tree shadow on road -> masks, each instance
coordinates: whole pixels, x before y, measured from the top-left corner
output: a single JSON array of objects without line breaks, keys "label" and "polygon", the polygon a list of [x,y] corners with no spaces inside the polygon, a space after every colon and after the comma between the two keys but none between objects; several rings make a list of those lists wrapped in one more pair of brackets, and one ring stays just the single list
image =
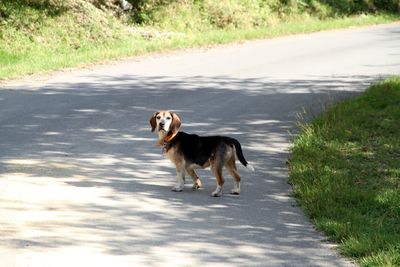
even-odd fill
[{"label": "tree shadow on road", "polygon": [[[329,103],[341,98],[359,94],[375,77],[312,77],[308,80],[234,79],[227,77],[190,77],[180,78],[126,76],[117,78],[100,77],[89,83],[51,83],[41,88],[31,86],[3,88],[0,92],[0,111],[2,115],[0,130],[0,202],[0,222],[3,234],[0,240],[0,250],[12,252],[9,257],[10,262],[21,260],[28,251],[31,258],[51,263],[62,258],[65,265],[81,262],[83,258],[73,257],[78,249],[92,264],[95,257],[98,266],[113,261],[116,267],[131,264],[150,266],[168,265],[183,266],[225,264],[231,266],[247,266],[269,260],[264,265],[310,265],[339,264],[339,259],[321,250],[324,245],[304,218],[290,195],[286,164],[291,133],[296,132],[296,113],[306,109],[309,114],[317,114]],[[183,122],[182,131],[205,135],[220,134],[234,136],[243,144],[245,156],[257,170],[253,173],[240,166],[243,178],[242,195],[238,197],[226,194],[221,198],[208,197],[215,187],[215,180],[207,169],[198,171],[205,188],[193,192],[188,184],[182,193],[171,192],[170,188],[175,181],[174,165],[162,157],[160,149],[155,147],[156,136],[151,134],[148,120],[155,110],[170,109],[178,112]],[[232,188],[232,179],[227,176],[225,192]],[[23,111],[18,117],[11,116],[18,110]]]}]

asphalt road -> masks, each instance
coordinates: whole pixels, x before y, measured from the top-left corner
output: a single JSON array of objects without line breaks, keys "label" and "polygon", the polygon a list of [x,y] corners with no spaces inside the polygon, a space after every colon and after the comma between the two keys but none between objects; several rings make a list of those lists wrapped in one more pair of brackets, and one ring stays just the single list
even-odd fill
[{"label": "asphalt road", "polygon": [[[16,266],[314,266],[351,266],[349,262],[339,257],[332,244],[316,231],[291,196],[291,187],[287,184],[288,172],[286,164],[290,143],[296,131],[296,115],[305,110],[309,119],[333,101],[360,93],[370,83],[390,74],[400,74],[400,24],[294,36],[202,50],[192,50],[137,58],[91,69],[61,72],[50,77],[32,78],[3,84],[0,88],[0,265],[5,267]],[[174,109],[182,119],[182,130],[199,134],[221,134],[233,136],[242,142],[245,156],[255,168],[255,173],[239,166],[243,179],[241,196],[232,196],[228,194],[233,185],[231,177],[227,177],[224,195],[220,198],[209,197],[215,188],[215,181],[208,169],[199,172],[204,188],[193,192],[189,183],[182,193],[170,191],[175,182],[174,166],[162,157],[161,150],[154,146],[157,136],[151,133],[148,121],[153,112],[160,109]]]}]

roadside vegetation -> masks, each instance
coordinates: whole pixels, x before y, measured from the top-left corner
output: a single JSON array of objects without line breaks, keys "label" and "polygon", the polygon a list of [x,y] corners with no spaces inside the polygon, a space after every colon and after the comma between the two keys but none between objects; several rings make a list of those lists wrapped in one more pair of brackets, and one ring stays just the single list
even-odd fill
[{"label": "roadside vegetation", "polygon": [[283,35],[309,32],[360,25],[377,24],[399,20],[400,0],[363,0],[359,1],[341,0],[218,0],[112,0],[0,0],[0,79],[12,78],[28,74],[63,68],[72,67],[124,57],[173,49],[218,44],[258,38],[265,38]]},{"label": "roadside vegetation", "polygon": [[341,253],[356,260],[362,266],[400,266],[400,75],[372,85],[363,95],[336,104],[309,123],[301,123],[301,133],[295,138],[290,163],[290,181],[293,186],[294,193],[301,206],[311,218],[318,229],[324,231],[330,239],[338,243]]}]

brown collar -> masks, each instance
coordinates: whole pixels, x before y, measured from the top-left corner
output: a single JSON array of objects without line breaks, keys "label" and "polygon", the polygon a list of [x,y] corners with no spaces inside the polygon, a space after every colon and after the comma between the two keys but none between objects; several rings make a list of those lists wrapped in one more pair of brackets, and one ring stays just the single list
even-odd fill
[{"label": "brown collar", "polygon": [[173,132],[174,131],[169,131],[169,132],[166,137],[165,137],[163,141],[165,142],[163,143],[167,143],[171,142],[171,140],[178,134]]},{"label": "brown collar", "polygon": [[169,132],[165,138],[161,140],[160,140],[155,144],[158,146],[163,147],[163,151],[166,151],[169,143],[174,139],[177,134],[178,133],[172,133],[174,132],[170,131]]}]

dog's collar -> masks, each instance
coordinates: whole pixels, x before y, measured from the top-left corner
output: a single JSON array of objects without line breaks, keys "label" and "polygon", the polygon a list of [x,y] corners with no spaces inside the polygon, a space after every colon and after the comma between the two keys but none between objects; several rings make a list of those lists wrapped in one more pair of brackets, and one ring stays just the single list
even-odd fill
[{"label": "dog's collar", "polygon": [[166,136],[163,141],[164,143],[168,143],[172,141],[172,139],[174,139],[177,134],[177,133],[172,132],[174,131],[169,131],[167,135]]},{"label": "dog's collar", "polygon": [[164,153],[168,152],[168,149],[169,151],[171,141],[174,139],[177,134],[178,133],[173,133],[171,130],[167,135],[162,141],[163,142],[160,142],[162,146],[162,152]]}]

